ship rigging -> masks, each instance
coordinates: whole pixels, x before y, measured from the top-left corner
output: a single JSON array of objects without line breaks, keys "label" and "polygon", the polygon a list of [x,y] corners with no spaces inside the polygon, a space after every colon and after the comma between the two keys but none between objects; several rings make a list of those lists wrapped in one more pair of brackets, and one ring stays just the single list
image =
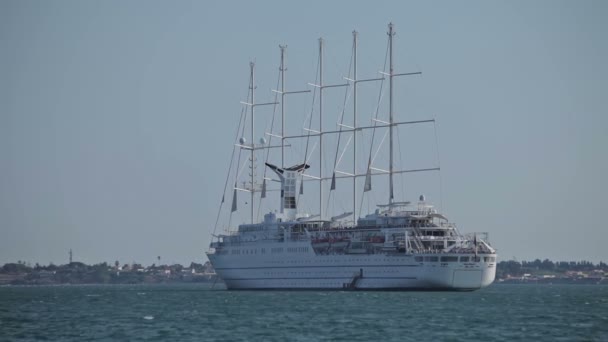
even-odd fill
[{"label": "ship rigging", "polygon": [[[289,91],[285,89],[286,64],[286,45],[280,45],[279,77],[273,102],[256,102],[255,62],[250,63],[249,91],[237,130],[232,155],[208,256],[216,271],[230,289],[422,289],[473,290],[489,285],[494,279],[497,253],[482,234],[463,234],[422,195],[416,203],[395,200],[395,175],[424,172],[440,172],[439,166],[411,169],[395,168],[395,132],[400,126],[431,124],[435,127],[435,119],[397,121],[394,112],[394,78],[421,75],[421,71],[395,72],[393,47],[395,32],[392,22],[388,27],[387,53],[383,70],[375,78],[359,78],[357,60],[358,32],[353,31],[352,53],[348,76],[343,77],[343,83],[324,84],[324,39],[319,39],[316,81],[308,84],[312,89]],[[308,118],[308,125],[299,135],[286,132],[286,99],[288,95],[311,94],[318,113],[318,126],[313,130],[313,109]],[[381,87],[371,125],[358,125],[358,84],[377,81]],[[324,130],[324,92],[331,88],[347,89],[336,130]],[[352,180],[350,209],[340,214],[329,214],[324,203],[329,207],[329,196],[336,196],[337,180]],[[375,211],[363,216],[363,196],[372,190],[372,177],[385,176],[388,180],[385,202],[378,203]],[[318,182],[318,213],[312,215],[300,209],[306,182]],[[273,114],[268,131],[256,142],[256,107],[272,106]],[[240,191],[249,194],[249,220],[232,231],[232,214],[239,210],[238,195]],[[257,224],[256,205],[259,213],[268,192],[279,192],[279,210],[266,213],[262,221]],[[232,187],[232,199],[226,233],[216,232],[230,183]],[[286,167],[286,149],[304,139],[304,152],[296,165]],[[364,169],[360,169],[357,145],[369,130],[371,139]],[[385,82],[388,83],[388,121],[380,119],[380,106]],[[326,163],[324,149],[331,136],[336,142],[333,165]],[[383,168],[376,165],[376,159],[384,145],[388,137],[388,165]],[[346,172],[340,165],[350,144],[351,148],[352,169]],[[352,124],[344,122],[346,103],[352,98]],[[271,152],[280,148],[280,166],[270,162]],[[280,132],[275,131],[275,114],[280,107]],[[264,157],[262,178],[258,176],[259,154]],[[240,184],[245,169],[250,170],[247,179]],[[363,185],[358,207],[358,188]],[[378,143],[376,133],[385,132]],[[249,128],[249,142],[245,136],[245,128]],[[332,172],[323,172],[329,167]],[[268,170],[275,174],[271,178]],[[329,184],[329,195],[325,194]]]}]

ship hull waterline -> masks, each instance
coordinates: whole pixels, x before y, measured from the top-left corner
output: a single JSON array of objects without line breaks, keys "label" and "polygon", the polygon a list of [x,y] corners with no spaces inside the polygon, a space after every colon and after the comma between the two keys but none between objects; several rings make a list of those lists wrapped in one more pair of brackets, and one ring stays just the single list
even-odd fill
[{"label": "ship hull waterline", "polygon": [[[480,262],[415,262],[412,256],[361,255],[357,256],[351,255],[314,256],[301,259],[281,259],[248,257],[247,262],[233,258],[209,255],[218,275],[224,282],[228,290],[355,290],[378,291],[474,291],[490,285],[494,281],[496,271],[495,254],[479,257]],[[492,262],[484,262],[484,258],[491,257]]]}]

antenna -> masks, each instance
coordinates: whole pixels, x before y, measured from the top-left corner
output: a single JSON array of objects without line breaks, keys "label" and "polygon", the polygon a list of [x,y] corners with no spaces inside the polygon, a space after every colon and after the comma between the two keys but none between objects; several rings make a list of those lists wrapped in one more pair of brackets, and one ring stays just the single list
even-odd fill
[{"label": "antenna", "polygon": [[73,261],[73,256],[72,249],[70,249],[69,252],[69,263],[71,264]]}]

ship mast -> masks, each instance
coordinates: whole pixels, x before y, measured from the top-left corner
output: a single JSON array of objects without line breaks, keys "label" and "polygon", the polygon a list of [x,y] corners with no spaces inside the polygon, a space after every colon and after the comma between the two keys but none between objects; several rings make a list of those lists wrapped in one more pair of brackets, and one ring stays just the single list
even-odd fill
[{"label": "ship mast", "polygon": [[[357,160],[357,141],[356,137],[357,121],[357,59],[357,47],[358,33],[355,29],[352,33],[353,33],[353,79],[355,80],[353,83],[353,175],[357,174],[356,164]],[[356,177],[353,177],[353,224],[356,224],[357,215],[356,212]]]},{"label": "ship mast", "polygon": [[[438,167],[406,170],[395,170],[394,163],[394,128],[399,125],[420,124],[434,122],[434,119],[401,122],[395,121],[393,99],[393,77],[420,75],[421,72],[394,73],[393,49],[394,26],[391,22],[388,26],[389,46],[389,73],[381,71],[379,72],[383,77],[357,80],[357,53],[358,35],[357,31],[353,31],[353,79],[343,77],[348,81],[353,83],[353,127],[346,126],[339,123],[340,129],[336,130],[323,131],[323,89],[328,88],[347,86],[351,83],[323,85],[323,56],[324,42],[323,38],[319,38],[319,45],[318,84],[308,83],[319,89],[319,131],[304,128],[306,134],[287,136],[283,135],[281,139],[289,139],[319,137],[319,177],[305,174],[301,175],[319,181],[319,216],[322,221],[325,215],[323,208],[323,181],[330,180],[334,183],[337,178],[353,177],[353,216],[355,223],[357,218],[356,201],[357,197],[356,182],[356,177],[365,177],[365,183],[364,192],[371,190],[370,180],[372,176],[389,174],[389,206],[394,204],[394,174],[440,170]],[[377,122],[372,126],[357,126],[357,82],[383,81],[389,76],[389,121],[373,120]],[[369,129],[376,129],[380,128],[389,128],[389,166],[388,171],[372,167],[372,146],[366,172],[362,174],[357,174],[356,141],[356,132]],[[334,174],[330,177],[323,177],[323,136],[327,134],[342,134],[352,131],[354,144],[353,153],[353,174],[334,170]],[[281,92],[287,94],[301,92]],[[343,175],[336,176],[336,172]]]},{"label": "ship mast", "polygon": [[394,123],[393,112],[393,72],[394,74],[393,65],[393,38],[394,34],[393,28],[393,24],[389,23],[388,27],[389,29],[388,33],[389,37],[389,66],[390,64],[389,75],[389,151],[390,155],[389,164],[389,204],[392,204],[394,200],[394,193],[393,174],[394,170],[393,163],[393,156],[394,152],[393,143],[393,127]]},{"label": "ship mast", "polygon": [[281,91],[280,89],[281,95],[281,168],[284,169],[285,167],[285,153],[284,149],[285,125],[285,108],[284,104],[285,88],[285,72],[284,61],[285,49],[288,47],[285,45],[279,45],[281,51],[280,66],[279,70],[281,75]]},{"label": "ship mast", "polygon": [[251,205],[251,224],[255,223],[254,222],[254,200],[255,196],[254,185],[255,177],[254,173],[255,167],[255,153],[254,134],[255,122],[254,118],[255,112],[255,95],[255,63],[250,61],[250,75],[251,83],[250,87],[251,97],[251,101],[252,105],[250,106],[251,110],[251,187],[250,191],[251,199],[250,197]]},{"label": "ship mast", "polygon": [[434,122],[434,119],[428,120],[421,120],[406,122],[394,122],[393,103],[393,78],[402,76],[419,75],[422,73],[420,72],[394,73],[393,54],[393,38],[395,34],[393,23],[389,23],[387,35],[389,36],[389,73],[379,72],[383,75],[389,77],[389,120],[388,124],[389,132],[389,168],[388,172],[389,176],[389,205],[394,203],[394,174],[397,173],[416,172],[425,171],[439,170],[439,168],[432,168],[413,170],[406,170],[394,171],[394,145],[393,132],[395,126],[403,124],[415,124],[429,122]]},{"label": "ship mast", "polygon": [[[280,90],[273,89],[272,91],[281,95],[281,132],[280,136],[272,133],[265,133],[271,136],[276,137],[281,139],[281,169],[285,169],[285,140],[289,137],[286,137],[285,132],[285,95],[308,93],[312,91],[308,90],[290,91],[285,91],[285,72],[287,69],[285,65],[286,53],[287,45],[279,45],[281,52],[280,65],[279,69],[280,73],[281,85]],[[283,213],[283,200],[281,200],[281,213]]]},{"label": "ship mast", "polygon": [[323,122],[322,111],[323,76],[323,45],[324,41],[323,38],[319,38],[319,99],[319,164],[319,217],[322,221],[324,215],[323,210],[323,189],[322,156],[323,146],[322,142],[323,140],[323,131],[322,126]]}]

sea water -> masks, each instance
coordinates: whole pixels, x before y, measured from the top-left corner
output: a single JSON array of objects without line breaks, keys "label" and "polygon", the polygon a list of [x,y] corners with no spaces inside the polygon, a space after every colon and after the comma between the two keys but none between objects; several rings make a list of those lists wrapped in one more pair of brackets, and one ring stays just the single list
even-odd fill
[{"label": "sea water", "polygon": [[608,285],[511,285],[495,284],[479,291],[464,292],[264,291],[232,291],[218,290],[206,284],[193,285],[144,285],[0,287],[0,341],[81,341],[94,340],[119,341],[414,341],[608,341]]}]

